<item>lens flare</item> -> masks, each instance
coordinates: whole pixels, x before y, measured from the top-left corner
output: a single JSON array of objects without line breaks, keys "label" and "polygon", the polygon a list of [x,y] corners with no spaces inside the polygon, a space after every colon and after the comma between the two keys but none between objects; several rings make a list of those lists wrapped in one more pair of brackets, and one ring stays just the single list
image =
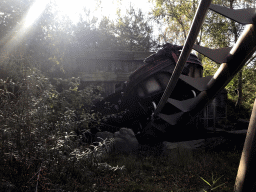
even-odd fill
[{"label": "lens flare", "polygon": [[29,27],[38,19],[45,9],[47,5],[49,2],[49,0],[37,0],[31,7],[28,12],[24,20],[24,28],[28,28]]}]

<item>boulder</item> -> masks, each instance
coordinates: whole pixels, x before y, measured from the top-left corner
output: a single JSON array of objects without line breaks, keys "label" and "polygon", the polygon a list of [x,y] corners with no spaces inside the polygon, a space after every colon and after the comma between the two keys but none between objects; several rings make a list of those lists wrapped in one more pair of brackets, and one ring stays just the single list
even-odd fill
[{"label": "boulder", "polygon": [[115,141],[114,142],[114,146],[113,146],[115,151],[117,152],[126,153],[130,153],[137,152],[139,147],[139,144],[137,138],[136,138],[134,133],[132,129],[125,128],[121,128],[119,131],[114,133],[114,137]]}]

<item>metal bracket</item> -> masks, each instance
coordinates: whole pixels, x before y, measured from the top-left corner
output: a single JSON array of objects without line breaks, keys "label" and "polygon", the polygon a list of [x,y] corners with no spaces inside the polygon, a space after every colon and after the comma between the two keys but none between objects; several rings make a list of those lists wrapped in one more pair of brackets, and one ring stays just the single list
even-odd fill
[{"label": "metal bracket", "polygon": [[169,124],[173,125],[177,124],[178,119],[184,114],[184,112],[180,112],[175,114],[169,115],[168,115],[160,113],[159,114],[158,116],[162,119],[169,123]]},{"label": "metal bracket", "polygon": [[172,104],[174,106],[183,112],[187,112],[191,110],[192,107],[198,98],[193,98],[181,101],[180,101],[173,99],[169,98],[168,101],[168,103]]},{"label": "metal bracket", "polygon": [[211,4],[209,8],[210,9],[215,12],[220,14],[233,20],[241,24],[253,24],[253,18],[255,15],[255,10],[254,8],[240,9],[230,9],[222,6]]},{"label": "metal bracket", "polygon": [[227,61],[227,59],[229,55],[229,53],[231,49],[230,47],[218,49],[211,49],[197,45],[195,45],[194,44],[193,49],[209,58],[217,63],[222,64],[222,63],[226,63]]},{"label": "metal bracket", "polygon": [[195,78],[183,75],[180,75],[180,79],[191,86],[200,91],[208,90],[207,89],[207,85],[210,80],[212,77],[213,76],[209,76],[200,78]]}]

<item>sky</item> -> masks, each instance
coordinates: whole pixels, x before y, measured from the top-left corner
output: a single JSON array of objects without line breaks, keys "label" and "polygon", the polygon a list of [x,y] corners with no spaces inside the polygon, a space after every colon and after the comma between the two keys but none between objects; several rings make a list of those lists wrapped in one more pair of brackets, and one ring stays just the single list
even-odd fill
[{"label": "sky", "polygon": [[[98,15],[101,13],[106,16],[109,16],[109,18],[114,20],[117,16],[116,12],[118,5],[121,9],[121,14],[125,14],[126,13],[126,9],[128,9],[130,5],[136,9],[141,9],[146,19],[148,12],[149,12],[153,9],[154,5],[151,1],[150,3],[149,0],[121,0],[121,4],[122,5],[118,4],[118,0],[102,0],[101,9],[97,14]],[[160,30],[158,25],[151,23],[149,24],[153,26],[153,36],[156,37],[160,34],[162,30],[161,29]]]},{"label": "sky", "polygon": [[[127,9],[131,6],[136,10],[140,8],[146,17],[148,13],[152,10],[154,4],[148,1],[150,0],[35,0],[33,4],[30,8],[23,21],[24,25],[22,31],[28,30],[41,15],[49,3],[54,3],[56,10],[58,14],[55,15],[55,19],[59,20],[61,22],[63,19],[63,17],[69,17],[71,21],[75,24],[79,22],[80,14],[84,14],[84,8],[91,10],[91,15],[97,17],[100,21],[102,16],[107,16],[111,20],[115,20],[117,17],[117,8],[119,7],[121,10],[121,14],[125,14]],[[156,26],[154,24],[153,29],[153,36],[156,37],[159,32]],[[100,6],[96,2],[101,2]]]},{"label": "sky", "polygon": [[[148,2],[148,0],[122,0],[121,3],[121,10],[124,10],[123,14],[124,12],[125,14],[125,10],[129,8],[130,4],[131,5],[136,9],[136,8],[140,8],[144,13],[148,13],[151,9],[152,7],[153,9],[153,4]],[[118,3],[114,0],[106,0],[102,1],[102,13],[106,15],[110,16],[110,18],[115,18],[116,16],[116,10],[118,6]]]},{"label": "sky", "polygon": [[[63,17],[69,17],[71,21],[75,24],[79,22],[80,15],[84,13],[84,8],[91,10],[91,16],[95,16],[100,20],[102,16],[107,16],[111,20],[115,20],[117,17],[117,8],[119,7],[121,10],[121,14],[125,14],[127,9],[131,6],[136,10],[140,8],[146,17],[148,12],[153,8],[153,4],[147,1],[150,0],[35,0],[33,5],[31,6],[25,19],[25,23],[26,27],[28,27],[33,24],[36,20],[41,14],[51,1],[55,6],[54,6],[58,14],[55,15],[55,19],[62,21]],[[99,2],[101,2],[100,4],[99,6]]]},{"label": "sky", "polygon": [[[108,16],[111,20],[116,18],[117,14],[116,13],[118,7],[122,8],[121,9],[121,14],[125,14],[130,5],[131,5],[136,9],[141,8],[145,15],[148,13],[153,6],[153,4],[148,2],[148,0],[85,0],[36,0],[37,4],[39,5],[37,9],[41,9],[39,8],[42,7],[42,2],[53,1],[55,2],[58,8],[59,14],[60,12],[60,17],[66,15],[64,16],[69,16],[71,20],[76,24],[79,20],[79,14],[82,13],[84,8],[89,9],[91,10],[91,14],[99,19],[103,16],[101,15]],[[102,2],[101,3],[99,7],[98,2]]]},{"label": "sky", "polygon": [[[135,10],[139,9],[140,8],[144,14],[145,18],[147,17],[148,12],[150,12],[153,8],[154,7],[153,3],[148,0],[91,0],[87,1],[83,0],[53,0],[58,4],[59,10],[62,14],[66,16],[68,15],[75,25],[79,20],[79,14],[83,12],[84,7],[91,10],[91,12],[92,16],[96,16],[101,21],[101,17],[105,16],[109,17],[110,20],[115,20],[117,17],[117,7],[121,8],[121,14],[125,15],[127,9],[131,6],[135,8]],[[150,25],[153,25],[153,36],[157,37],[159,33],[161,33],[156,24],[150,23]],[[101,2],[100,7],[96,2]],[[62,18],[60,14],[60,19]]]}]

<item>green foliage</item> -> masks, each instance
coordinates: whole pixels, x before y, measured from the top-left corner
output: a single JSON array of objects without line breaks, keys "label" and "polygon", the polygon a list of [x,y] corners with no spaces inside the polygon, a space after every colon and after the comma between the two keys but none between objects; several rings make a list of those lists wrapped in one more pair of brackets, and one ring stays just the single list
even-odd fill
[{"label": "green foliage", "polygon": [[155,1],[154,1],[156,6],[153,10],[153,14],[155,19],[159,20],[160,18],[161,25],[162,27],[165,23],[167,26],[164,33],[165,34],[160,34],[159,39],[160,41],[164,41],[164,43],[168,43],[169,42],[175,44],[183,44],[187,36],[190,26],[192,20],[196,11],[196,9],[198,2],[196,1],[184,1],[186,0],[178,1],[157,0]]},{"label": "green foliage", "polygon": [[255,70],[248,67],[245,67],[243,71],[243,104],[244,104],[246,108],[252,109],[254,103],[256,90],[255,83],[256,76]]},{"label": "green foliage", "polygon": [[[160,42],[169,43],[179,44],[183,44],[188,34],[189,29],[198,6],[199,1],[194,1],[176,0],[172,1],[162,0],[155,0],[151,2],[153,2],[155,6],[153,10],[153,18],[157,20],[161,25],[161,26],[165,25],[166,27],[163,33],[159,35]],[[243,28],[240,24],[237,24],[222,16],[211,11],[208,11],[207,16],[199,34],[199,36],[196,43],[203,44],[212,48],[216,48],[229,46],[233,45],[235,40],[237,40],[237,36],[239,35]],[[221,5],[230,8],[253,7],[253,1],[222,1],[216,0],[211,2],[214,4]]]},{"label": "green foliage", "polygon": [[13,36],[11,35],[14,35],[18,27],[20,27],[22,23],[21,23],[20,19],[25,15],[28,10],[30,5],[32,4],[33,0],[18,0],[20,1],[14,0],[10,0],[6,1],[1,1],[0,4],[1,9],[0,12],[0,40],[1,38],[0,45],[1,49],[3,44],[7,42],[7,40]]},{"label": "green foliage", "polygon": [[[18,191],[25,190],[28,185],[33,186],[34,189],[39,187],[39,177],[44,182],[45,173],[47,173],[46,181],[51,173],[47,172],[45,167],[49,167],[48,163],[56,163],[64,156],[72,153],[74,149],[79,147],[82,139],[76,132],[78,128],[88,129],[89,125],[88,121],[93,118],[96,120],[97,116],[89,113],[93,99],[100,99],[100,87],[93,88],[88,86],[79,91],[78,87],[80,83],[79,78],[61,79],[55,79],[55,85],[50,82],[49,79],[43,76],[41,71],[33,67],[34,64],[28,58],[4,60],[1,64],[1,68],[4,72],[0,80],[0,150],[3,161],[11,163],[11,166],[19,166],[27,171],[20,175],[25,180],[18,184],[17,175],[11,172],[4,170],[10,166],[5,164],[6,168],[1,167],[1,179],[4,178],[14,183]],[[96,151],[92,150],[92,154],[98,153],[103,146],[99,146]],[[108,146],[104,140],[104,146]],[[37,173],[32,171],[37,169]],[[32,170],[28,168],[33,166]]]},{"label": "green foliage", "polygon": [[119,47],[120,46],[122,50],[133,51],[150,51],[150,50],[154,45],[155,47],[155,43],[152,38],[152,27],[150,27],[145,17],[140,9],[137,11],[132,7],[130,7],[127,11],[125,16],[123,17],[119,14],[118,13],[118,18],[116,22],[113,27],[113,33],[117,38],[117,42]]},{"label": "green foliage", "polygon": [[[81,41],[89,47],[93,49],[100,50],[112,50],[135,51],[150,51],[154,47],[156,43],[153,39],[153,35],[152,27],[148,23],[148,21],[140,9],[136,11],[133,7],[129,7],[126,11],[126,15],[123,16],[118,13],[118,18],[113,21],[107,17],[103,17],[103,19],[99,22],[99,26],[90,28],[89,22],[82,22],[78,24],[77,30],[78,34],[81,34],[81,30],[83,35],[77,35],[77,38],[81,38],[79,40],[80,43]],[[87,29],[87,32],[84,30]]]},{"label": "green foliage", "polygon": [[118,40],[113,31],[115,28],[113,21],[112,21],[107,17],[103,17],[101,21],[99,23],[98,32],[99,36],[98,41],[99,49],[106,50],[119,50],[120,48],[120,44],[118,44]]},{"label": "green foliage", "polygon": [[224,185],[226,184],[224,183],[220,184],[216,186],[217,182],[224,176],[222,176],[216,179],[214,177],[212,172],[212,174],[211,183],[204,179],[205,178],[199,177],[208,185],[208,189],[207,190],[203,189],[204,192],[213,191],[219,188]]},{"label": "green foliage", "polygon": [[218,65],[214,62],[206,57],[203,57],[202,61],[203,65],[203,74],[204,78],[206,76],[213,76],[217,70],[219,66],[220,65]]},{"label": "green foliage", "polygon": [[[253,106],[255,99],[255,90],[256,92],[255,83],[255,73],[254,69],[247,66],[242,69],[243,79],[242,77],[243,93],[242,100],[243,106],[240,107],[243,108],[250,112]],[[238,84],[239,80],[238,79],[238,75],[236,75],[230,82],[226,87],[226,88],[228,92],[228,97],[233,101],[237,101],[238,96],[237,91]]]},{"label": "green foliage", "polygon": [[[100,166],[109,171],[121,170],[125,167],[113,167],[106,164],[102,164],[101,161],[111,150],[112,141],[104,140],[98,143],[98,146],[91,145],[90,147],[82,145],[82,135],[77,134],[78,127],[86,130],[90,129],[88,121],[92,119],[97,119],[97,115],[89,113],[93,99],[100,99],[100,87],[93,88],[89,87],[79,90],[79,86],[80,82],[78,78],[62,79],[55,79],[55,82],[51,83],[48,78],[45,78],[39,70],[34,68],[29,68],[29,63],[21,68],[17,67],[22,63],[13,63],[12,67],[16,67],[16,73],[6,67],[5,69],[10,72],[10,76],[0,80],[0,146],[0,153],[2,157],[1,164],[1,172],[0,177],[1,181],[6,180],[14,184],[16,191],[25,191],[29,189],[43,191],[55,188],[58,182],[62,183],[64,179],[68,179],[65,174],[65,170],[63,170],[63,165],[71,165],[64,168],[72,170],[71,175],[75,175],[82,170],[84,174],[89,167],[96,167]],[[83,175],[83,180],[87,182],[87,177]],[[23,171],[18,174],[17,169]],[[51,183],[54,178],[54,185]],[[14,167],[9,170],[9,166]],[[16,80],[14,82],[11,77]]]},{"label": "green foliage", "polygon": [[50,90],[49,95],[49,99],[48,97],[47,103],[50,107],[50,109],[48,109],[52,111],[51,117],[60,116],[58,115],[63,114],[68,110],[75,111],[77,120],[78,119],[84,119],[89,112],[94,100],[98,100],[102,99],[101,92],[102,94],[102,88],[98,86],[98,87],[89,86],[84,88],[85,89],[79,89],[80,81],[79,77],[77,78],[73,77],[69,79],[65,79],[57,78],[53,79],[53,88]]}]

